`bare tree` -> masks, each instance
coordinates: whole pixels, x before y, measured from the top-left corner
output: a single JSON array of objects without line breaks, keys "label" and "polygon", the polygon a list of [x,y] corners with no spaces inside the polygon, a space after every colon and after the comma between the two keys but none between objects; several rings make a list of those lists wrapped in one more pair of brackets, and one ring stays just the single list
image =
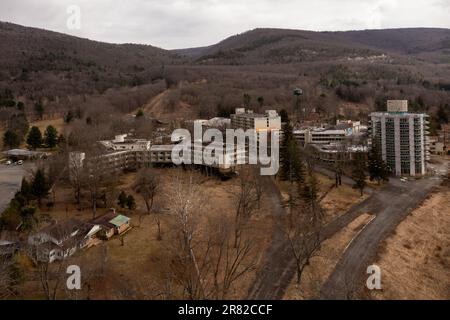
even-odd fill
[{"label": "bare tree", "polygon": [[4,299],[14,295],[14,291],[15,284],[13,272],[12,267],[13,269],[13,260],[9,257],[4,256],[0,256],[0,299]]},{"label": "bare tree", "polygon": [[214,224],[220,228],[213,233],[215,237],[214,248],[209,258],[213,266],[211,271],[212,275],[212,285],[210,290],[212,298],[222,300],[227,298],[231,288],[236,282],[246,274],[255,268],[256,262],[256,256],[252,256],[253,249],[252,242],[248,239],[243,239],[235,246],[233,242],[233,234],[232,229],[227,221],[220,221]]},{"label": "bare tree", "polygon": [[[182,287],[183,298],[194,299],[227,299],[234,285],[238,283],[240,279],[254,268],[257,257],[254,253],[251,239],[245,234],[239,235],[239,239],[235,241],[235,226],[233,221],[229,221],[226,216],[206,218],[207,207],[205,207],[205,197],[191,176],[186,180],[179,179],[169,195],[171,200],[170,209],[173,218],[170,230],[175,240],[171,241],[170,250],[172,254],[170,273],[167,277]],[[249,213],[248,209],[240,210],[240,214]],[[253,207],[256,207],[256,198],[253,194]],[[169,292],[174,292],[171,284]]]},{"label": "bare tree", "polygon": [[291,194],[288,206],[288,211],[281,224],[281,228],[284,234],[296,264],[297,278],[297,284],[301,283],[301,277],[305,267],[309,264],[310,260],[319,248],[321,243],[321,233],[323,226],[323,215],[317,194],[317,183],[313,174],[311,166],[308,166],[307,175],[304,182],[298,184],[297,194]]},{"label": "bare tree", "polygon": [[252,176],[255,181],[255,188],[257,204],[257,209],[261,209],[261,201],[264,194],[264,185],[263,176],[261,176],[259,166],[254,166],[252,170]]},{"label": "bare tree", "polygon": [[156,239],[161,242],[162,238],[161,221],[160,212],[156,212],[154,215],[154,219],[157,227],[157,237]]},{"label": "bare tree", "polygon": [[154,198],[158,190],[160,185],[160,181],[158,173],[154,169],[146,168],[139,171],[137,175],[137,178],[135,182],[133,187],[135,191],[141,195],[146,205],[147,213],[150,214],[153,207],[154,202]]},{"label": "bare tree", "polygon": [[285,225],[283,228],[290,250],[295,260],[297,275],[297,284],[300,284],[303,271],[316,251],[320,246],[321,241],[320,234],[320,227],[312,221],[310,216],[301,212],[292,212],[286,218]]},{"label": "bare tree", "polygon": [[58,292],[61,289],[60,286],[66,273],[66,264],[64,260],[56,264],[52,264],[48,262],[43,262],[38,265],[39,271],[40,280],[43,292],[47,300],[56,300]]},{"label": "bare tree", "polygon": [[85,171],[83,167],[83,161],[81,158],[81,153],[75,152],[69,154],[69,180],[71,185],[74,192],[76,203],[80,209],[81,204],[81,200],[82,190],[86,182],[86,178]]},{"label": "bare tree", "polygon": [[[198,188],[194,185],[192,176],[190,176],[188,181],[182,181],[179,177],[171,193],[172,203],[171,210],[174,217],[174,224],[172,229],[175,233],[175,240],[172,248],[174,256],[172,263],[172,273],[178,283],[182,286],[184,295],[193,300],[203,299],[207,298],[204,286],[204,269],[205,265],[200,266],[195,252],[196,244],[196,222],[197,218],[196,216],[202,208],[202,202],[200,199]],[[208,243],[206,251],[209,251],[210,247]]]},{"label": "bare tree", "polygon": [[114,191],[114,186],[116,183],[116,175],[106,172],[102,166],[97,164],[97,161],[101,161],[101,151],[97,149],[93,149],[92,153],[86,164],[84,173],[86,178],[87,184],[88,189],[90,194],[90,201],[92,212],[93,218],[95,219],[97,214],[98,200],[102,198],[102,197],[107,198],[108,196],[108,191]]},{"label": "bare tree", "polygon": [[259,199],[258,196],[257,185],[258,183],[253,175],[251,170],[247,167],[241,167],[241,170],[239,172],[239,189],[234,195],[236,203],[235,212],[235,230],[234,245],[236,249],[241,237],[243,228],[244,228],[257,208]]}]

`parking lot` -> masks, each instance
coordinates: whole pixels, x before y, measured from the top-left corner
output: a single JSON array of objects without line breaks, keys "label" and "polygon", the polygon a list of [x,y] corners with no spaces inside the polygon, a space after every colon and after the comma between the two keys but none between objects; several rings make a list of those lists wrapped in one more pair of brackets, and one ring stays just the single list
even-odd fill
[{"label": "parking lot", "polygon": [[0,164],[0,215],[5,209],[8,205],[10,201],[14,196],[15,192],[20,188],[23,175],[30,169],[32,168],[32,162],[24,162],[24,165],[12,165]]}]

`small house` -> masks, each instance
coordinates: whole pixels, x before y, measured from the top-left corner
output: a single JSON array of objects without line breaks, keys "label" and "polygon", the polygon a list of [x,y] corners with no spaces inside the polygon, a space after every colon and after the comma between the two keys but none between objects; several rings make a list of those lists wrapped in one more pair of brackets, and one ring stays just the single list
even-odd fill
[{"label": "small house", "polygon": [[115,233],[115,226],[109,222],[117,216],[118,215],[114,212],[116,211],[112,211],[108,213],[98,217],[90,221],[91,226],[92,225],[96,225],[100,228],[99,229],[96,233],[96,237],[103,240],[109,240]]},{"label": "small house", "polygon": [[78,248],[83,235],[84,224],[75,219],[68,219],[68,220],[50,225],[42,229],[28,238],[28,243],[32,249],[32,257],[41,262],[52,262],[56,260],[62,260],[74,254]]},{"label": "small house", "polygon": [[130,218],[127,217],[122,215],[117,215],[117,216],[108,222],[114,225],[115,234],[118,235],[123,233],[129,229],[130,227]]},{"label": "small house", "polygon": [[89,224],[93,226],[98,226],[98,230],[96,229],[91,230],[89,237],[93,236],[95,233],[95,237],[104,240],[108,240],[115,235],[121,234],[127,231],[130,227],[130,218],[116,213],[114,209],[108,213],[90,221]]}]

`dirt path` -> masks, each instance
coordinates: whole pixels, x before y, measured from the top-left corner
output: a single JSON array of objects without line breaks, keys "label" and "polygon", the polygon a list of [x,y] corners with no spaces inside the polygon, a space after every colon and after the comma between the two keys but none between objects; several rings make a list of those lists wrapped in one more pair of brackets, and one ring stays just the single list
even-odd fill
[{"label": "dirt path", "polygon": [[272,177],[265,176],[261,178],[264,185],[264,190],[268,197],[272,212],[275,217],[275,223],[273,229],[271,246],[266,250],[263,266],[257,273],[256,278],[249,290],[247,298],[250,299],[266,299],[262,297],[270,296],[279,285],[280,279],[279,275],[283,273],[283,261],[289,260],[290,256],[289,252],[279,249],[288,247],[284,245],[286,241],[282,233],[276,225],[277,217],[281,216],[286,213],[282,205],[282,196]]},{"label": "dirt path", "polygon": [[[194,118],[195,114],[193,108],[188,104],[182,101],[176,101],[175,105],[172,109],[168,108],[168,102],[170,94],[172,93],[174,89],[167,89],[153,98],[140,108],[146,114],[161,121],[165,122],[169,122],[176,119],[187,119]],[[130,114],[134,114],[139,110],[136,110]]]}]

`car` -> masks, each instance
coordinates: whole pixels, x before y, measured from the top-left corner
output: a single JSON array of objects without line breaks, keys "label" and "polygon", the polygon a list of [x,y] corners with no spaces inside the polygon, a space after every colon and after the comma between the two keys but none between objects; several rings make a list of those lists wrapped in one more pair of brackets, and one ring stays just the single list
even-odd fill
[{"label": "car", "polygon": [[19,160],[17,163],[17,165],[23,165],[23,160]]},{"label": "car", "polygon": [[10,161],[9,159],[7,162],[6,160],[6,165],[11,165],[12,163],[11,159]]}]

